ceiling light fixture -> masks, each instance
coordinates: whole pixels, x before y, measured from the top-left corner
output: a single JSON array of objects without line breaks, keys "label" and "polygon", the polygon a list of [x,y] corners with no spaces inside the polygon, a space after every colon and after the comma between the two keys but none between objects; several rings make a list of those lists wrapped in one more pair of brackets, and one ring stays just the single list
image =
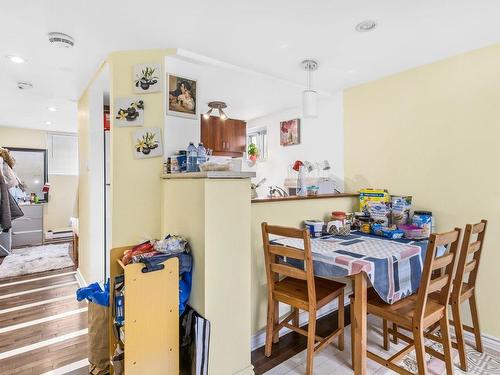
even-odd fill
[{"label": "ceiling light fixture", "polygon": [[227,104],[225,102],[219,101],[213,101],[208,103],[209,111],[203,115],[205,119],[208,119],[214,109],[217,109],[219,113],[219,116],[221,120],[225,120],[228,118],[226,114],[222,109],[227,108]]},{"label": "ceiling light fixture", "polygon": [[15,55],[7,55],[6,58],[7,58],[12,62],[17,64],[21,64],[26,62],[27,61],[23,58],[19,56]]},{"label": "ceiling light fixture", "polygon": [[314,90],[312,90],[312,72],[317,70],[319,66],[318,62],[309,58],[308,60],[304,60],[301,64],[303,68],[308,74],[308,88],[302,92],[302,109],[304,118],[317,118],[317,99],[318,93]]},{"label": "ceiling light fixture", "polygon": [[45,125],[52,125],[52,122],[51,121],[47,121],[46,120]]},{"label": "ceiling light fixture", "polygon": [[355,30],[359,32],[366,32],[374,30],[377,26],[378,25],[376,21],[372,20],[366,20],[359,23],[355,26]]},{"label": "ceiling light fixture", "polygon": [[57,111],[57,108],[53,106],[51,106],[47,108],[48,111],[53,112]]}]

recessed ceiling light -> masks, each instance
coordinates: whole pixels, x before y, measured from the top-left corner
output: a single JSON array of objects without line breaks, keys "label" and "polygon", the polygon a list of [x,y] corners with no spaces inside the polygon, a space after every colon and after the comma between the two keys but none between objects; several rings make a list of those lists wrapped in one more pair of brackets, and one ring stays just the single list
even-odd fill
[{"label": "recessed ceiling light", "polygon": [[376,28],[378,24],[377,23],[376,21],[372,20],[366,20],[361,22],[356,25],[355,30],[359,32],[367,32],[372,30]]},{"label": "recessed ceiling light", "polygon": [[47,108],[49,111],[53,112],[57,111],[57,108],[53,106],[51,106]]},{"label": "recessed ceiling light", "polygon": [[7,55],[6,58],[7,58],[12,62],[18,64],[20,64],[25,63],[25,59],[19,56],[15,55]]},{"label": "recessed ceiling light", "polygon": [[46,121],[45,124],[48,125],[52,125],[52,122],[50,121]]},{"label": "recessed ceiling light", "polygon": [[18,81],[17,84],[18,89],[23,90],[27,89],[31,89],[33,88],[33,84],[30,82],[22,81]]}]

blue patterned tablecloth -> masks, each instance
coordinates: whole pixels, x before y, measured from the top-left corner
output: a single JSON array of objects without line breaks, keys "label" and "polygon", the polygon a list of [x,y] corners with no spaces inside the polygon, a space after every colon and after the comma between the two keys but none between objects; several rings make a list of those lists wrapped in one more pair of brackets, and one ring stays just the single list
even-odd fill
[{"label": "blue patterned tablecloth", "polygon": [[[314,272],[317,276],[330,277],[344,277],[356,274],[360,272],[365,272],[375,290],[384,301],[391,304],[416,292],[419,286],[427,245],[427,241],[391,240],[377,236],[355,232],[349,236],[345,237],[327,236],[311,239],[311,245],[314,263]],[[274,239],[272,243],[285,245],[303,249],[303,241],[299,239],[286,238]],[[286,262],[297,267],[302,267],[302,262],[286,258]]]}]

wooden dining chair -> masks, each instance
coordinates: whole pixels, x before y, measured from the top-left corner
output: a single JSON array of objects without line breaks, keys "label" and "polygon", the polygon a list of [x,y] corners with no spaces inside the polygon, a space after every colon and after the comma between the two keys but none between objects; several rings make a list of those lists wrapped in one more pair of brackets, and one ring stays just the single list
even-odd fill
[{"label": "wooden dining chair", "polygon": [[[268,358],[272,353],[272,344],[279,342],[279,331],[283,328],[288,328],[307,337],[307,351],[306,374],[311,375],[313,371],[313,355],[323,349],[337,338],[339,351],[344,349],[344,284],[334,281],[314,276],[314,271],[309,232],[305,230],[268,225],[265,221],[262,225],[262,232],[268,288],[268,303],[265,354]],[[336,299],[338,299],[338,328],[325,338],[316,335],[316,316],[317,310]],[[269,235],[299,239],[303,241],[303,249],[275,244],[270,241]],[[299,310],[309,311],[309,322],[306,330],[299,327]],[[280,322],[279,317],[279,301],[291,306],[291,312]],[[302,268],[294,267],[283,262],[284,257],[300,261]]]},{"label": "wooden dining chair", "polygon": [[[458,350],[460,361],[460,368],[467,373],[467,363],[465,350],[464,331],[465,330],[474,334],[476,345],[476,349],[479,353],[483,351],[477,306],[475,292],[478,270],[487,224],[487,220],[483,220],[479,223],[466,225],[456,271],[453,283],[453,288],[449,302],[452,308],[452,313],[453,321],[449,322],[454,326],[455,330],[456,342],[452,342],[452,346]],[[473,327],[464,325],[463,322],[460,309],[461,305],[465,301],[469,302]],[[427,337],[437,341],[438,337],[433,334],[440,328],[435,326],[435,329],[431,329]]]},{"label": "wooden dining chair", "polygon": [[[367,351],[367,357],[398,373],[408,375],[412,373],[396,364],[411,351],[415,350],[419,375],[425,375],[427,371],[425,360],[425,351],[446,363],[446,370],[448,375],[453,374],[453,361],[451,355],[451,344],[449,331],[448,310],[448,302],[452,291],[453,273],[458,258],[457,252],[461,229],[457,228],[453,231],[440,234],[431,234],[427,249],[418,293],[403,299],[391,305],[386,303],[373,293],[369,297],[366,312],[383,318],[384,346],[388,350],[388,333],[392,334],[396,339],[400,339],[408,344],[404,349],[386,359],[374,353]],[[441,337],[433,337],[443,345],[444,354],[424,345],[424,339],[426,332],[437,324],[441,332]],[[396,327],[401,327],[413,333],[413,339],[398,331]],[[437,257],[437,249],[441,246],[446,246],[445,254]],[[435,270],[443,270],[439,277],[433,279],[432,275]],[[387,321],[393,322],[395,328],[388,330]]]}]

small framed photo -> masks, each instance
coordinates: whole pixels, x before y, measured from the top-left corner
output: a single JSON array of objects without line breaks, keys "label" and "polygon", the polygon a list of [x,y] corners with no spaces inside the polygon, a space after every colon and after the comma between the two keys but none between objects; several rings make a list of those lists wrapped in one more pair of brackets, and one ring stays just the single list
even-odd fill
[{"label": "small framed photo", "polygon": [[163,145],[161,133],[161,128],[144,128],[133,132],[133,146],[134,158],[139,159],[158,157],[163,157]]},{"label": "small framed photo", "polygon": [[284,121],[280,122],[280,145],[284,146],[295,145],[300,144],[300,119],[297,118],[292,120]]},{"label": "small framed photo", "polygon": [[162,88],[162,79],[161,64],[157,63],[151,63],[147,64],[139,64],[134,66],[134,92],[137,94],[144,94],[148,93],[161,92]]},{"label": "small framed photo", "polygon": [[167,74],[167,93],[166,114],[169,115],[177,116],[194,119],[197,119],[197,109],[198,105],[197,100],[197,93],[198,89],[196,80],[189,78],[183,77],[173,74]]},{"label": "small framed photo", "polygon": [[114,114],[113,112],[114,125],[121,127],[130,126],[144,126],[144,103],[142,99],[135,97],[128,97],[126,98],[119,98],[115,99],[114,104]]}]

